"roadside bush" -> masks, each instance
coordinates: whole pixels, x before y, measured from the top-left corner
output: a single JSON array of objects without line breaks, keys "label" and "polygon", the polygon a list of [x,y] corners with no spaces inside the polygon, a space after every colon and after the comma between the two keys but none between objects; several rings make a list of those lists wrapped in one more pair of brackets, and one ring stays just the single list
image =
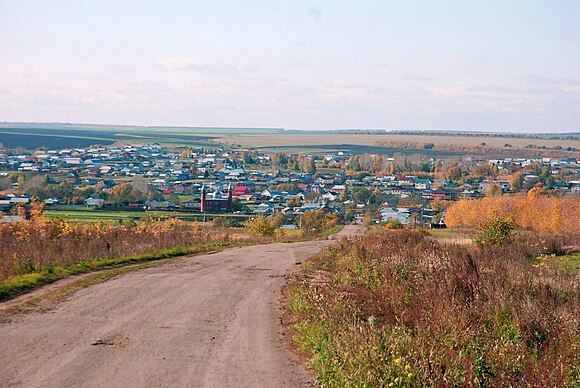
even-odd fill
[{"label": "roadside bush", "polygon": [[514,221],[510,218],[505,218],[495,214],[479,223],[477,226],[478,233],[476,237],[477,242],[497,245],[501,245],[510,242],[515,225]]},{"label": "roadside bush", "polygon": [[269,220],[262,216],[258,216],[249,219],[245,224],[245,227],[252,235],[265,237],[266,236],[274,236],[275,232],[275,228],[272,225]]}]

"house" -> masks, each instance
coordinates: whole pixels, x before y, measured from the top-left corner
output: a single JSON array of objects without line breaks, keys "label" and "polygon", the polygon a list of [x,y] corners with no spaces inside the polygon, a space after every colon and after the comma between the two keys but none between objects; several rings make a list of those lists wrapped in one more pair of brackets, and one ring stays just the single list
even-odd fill
[{"label": "house", "polygon": [[507,192],[509,190],[510,186],[509,181],[503,180],[485,180],[480,183],[479,184],[479,191],[485,193],[489,187],[489,186],[493,184],[497,184],[501,187],[503,192]]},{"label": "house", "polygon": [[19,216],[7,215],[3,215],[5,216],[0,216],[0,222],[5,223],[21,222],[25,220],[25,217]]},{"label": "house", "polygon": [[266,202],[260,204],[253,209],[253,213],[256,214],[266,215],[274,212],[274,204]]},{"label": "house", "polygon": [[246,195],[250,193],[248,186],[244,186],[238,185],[239,186],[235,186],[233,190],[233,196],[234,196],[238,197],[242,195]]},{"label": "house", "polygon": [[44,201],[45,204],[48,205],[55,205],[61,202],[60,201],[58,198],[52,197],[54,198],[49,198]]},{"label": "house", "polygon": [[448,200],[448,201],[457,199],[456,198],[456,193],[452,191],[442,190],[433,190],[431,193],[431,198],[434,200]]},{"label": "house", "polygon": [[321,198],[329,202],[333,202],[338,200],[340,196],[341,195],[335,192],[330,191],[326,193],[324,193],[321,197]]},{"label": "house", "polygon": [[85,205],[89,207],[94,206],[94,207],[98,207],[103,206],[104,202],[104,200],[100,198],[96,198],[90,197],[85,200]]},{"label": "house", "polygon": [[29,203],[30,202],[30,198],[26,196],[17,196],[10,194],[7,196],[10,197],[10,204],[19,204],[24,205]]},{"label": "house", "polygon": [[70,173],[66,176],[65,181],[65,182],[71,184],[75,184],[77,183],[79,179],[76,173]]},{"label": "house", "polygon": [[261,192],[261,197],[266,200],[268,200],[272,199],[276,197],[280,197],[281,195],[281,193],[277,190],[271,190],[267,189]]},{"label": "house", "polygon": [[414,187],[417,190],[429,190],[431,187],[431,183],[430,179],[426,178],[418,178],[415,180]]},{"label": "house", "polygon": [[398,185],[402,187],[410,187],[414,186],[414,178],[412,177],[401,177],[398,181]]},{"label": "house", "polygon": [[158,210],[171,209],[175,208],[175,204],[174,203],[170,201],[165,201],[149,200],[145,202],[144,208],[147,210]]},{"label": "house", "polygon": [[409,218],[411,214],[408,209],[404,208],[385,208],[380,211],[381,217],[381,222],[386,222],[390,220],[394,220],[398,221],[402,224],[410,224]]},{"label": "house", "polygon": [[184,205],[186,209],[193,210],[201,211],[201,198],[194,198],[184,203]]}]

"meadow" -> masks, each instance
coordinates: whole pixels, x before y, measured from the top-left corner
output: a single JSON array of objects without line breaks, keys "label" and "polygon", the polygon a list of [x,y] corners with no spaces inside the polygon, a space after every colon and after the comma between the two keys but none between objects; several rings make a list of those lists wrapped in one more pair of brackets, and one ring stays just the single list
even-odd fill
[{"label": "meadow", "polygon": [[578,254],[563,254],[571,241],[567,236],[521,234],[506,245],[456,244],[441,241],[421,231],[381,229],[372,234],[349,241],[345,240],[309,260],[300,274],[294,276],[287,289],[287,321],[292,330],[294,342],[318,377],[318,384],[329,387],[478,386],[548,386],[571,387],[580,385],[580,291],[578,283]]},{"label": "meadow", "polygon": [[[48,210],[44,211],[44,216],[49,219],[59,219],[63,218],[72,223],[91,223],[95,221],[101,221],[117,225],[128,225],[133,223],[138,224],[150,218],[161,218],[165,217],[178,219],[183,221],[198,222],[204,219],[204,215],[199,213],[172,211],[120,211],[84,208],[72,210]],[[234,218],[243,221],[247,219],[248,215],[234,214],[216,214],[206,213],[205,220],[212,220],[215,218]]]}]

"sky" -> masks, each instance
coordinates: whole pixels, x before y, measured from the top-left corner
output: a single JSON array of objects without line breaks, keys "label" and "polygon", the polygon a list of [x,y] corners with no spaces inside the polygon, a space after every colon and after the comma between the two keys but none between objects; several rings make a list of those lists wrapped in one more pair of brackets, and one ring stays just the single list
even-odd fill
[{"label": "sky", "polygon": [[217,127],[258,127],[300,129],[438,129],[546,132],[580,131],[580,0],[436,0],[378,1],[234,0],[149,0],[83,0],[19,1],[0,0],[0,121],[19,121]]}]

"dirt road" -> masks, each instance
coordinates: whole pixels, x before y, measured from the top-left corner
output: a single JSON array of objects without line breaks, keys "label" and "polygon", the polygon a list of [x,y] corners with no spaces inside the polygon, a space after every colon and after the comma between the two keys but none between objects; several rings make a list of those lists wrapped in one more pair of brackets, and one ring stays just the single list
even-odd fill
[{"label": "dirt road", "polygon": [[[297,265],[330,244],[330,240],[288,244],[284,243],[229,249],[214,254],[185,257],[170,264],[127,274],[79,291],[50,312],[22,315],[10,322],[0,323],[0,386],[51,387],[180,387],[191,386],[214,387],[255,387],[308,386],[312,380],[289,349],[281,328],[279,298],[285,275],[295,269]],[[361,233],[361,227],[347,226],[339,235]]]}]

